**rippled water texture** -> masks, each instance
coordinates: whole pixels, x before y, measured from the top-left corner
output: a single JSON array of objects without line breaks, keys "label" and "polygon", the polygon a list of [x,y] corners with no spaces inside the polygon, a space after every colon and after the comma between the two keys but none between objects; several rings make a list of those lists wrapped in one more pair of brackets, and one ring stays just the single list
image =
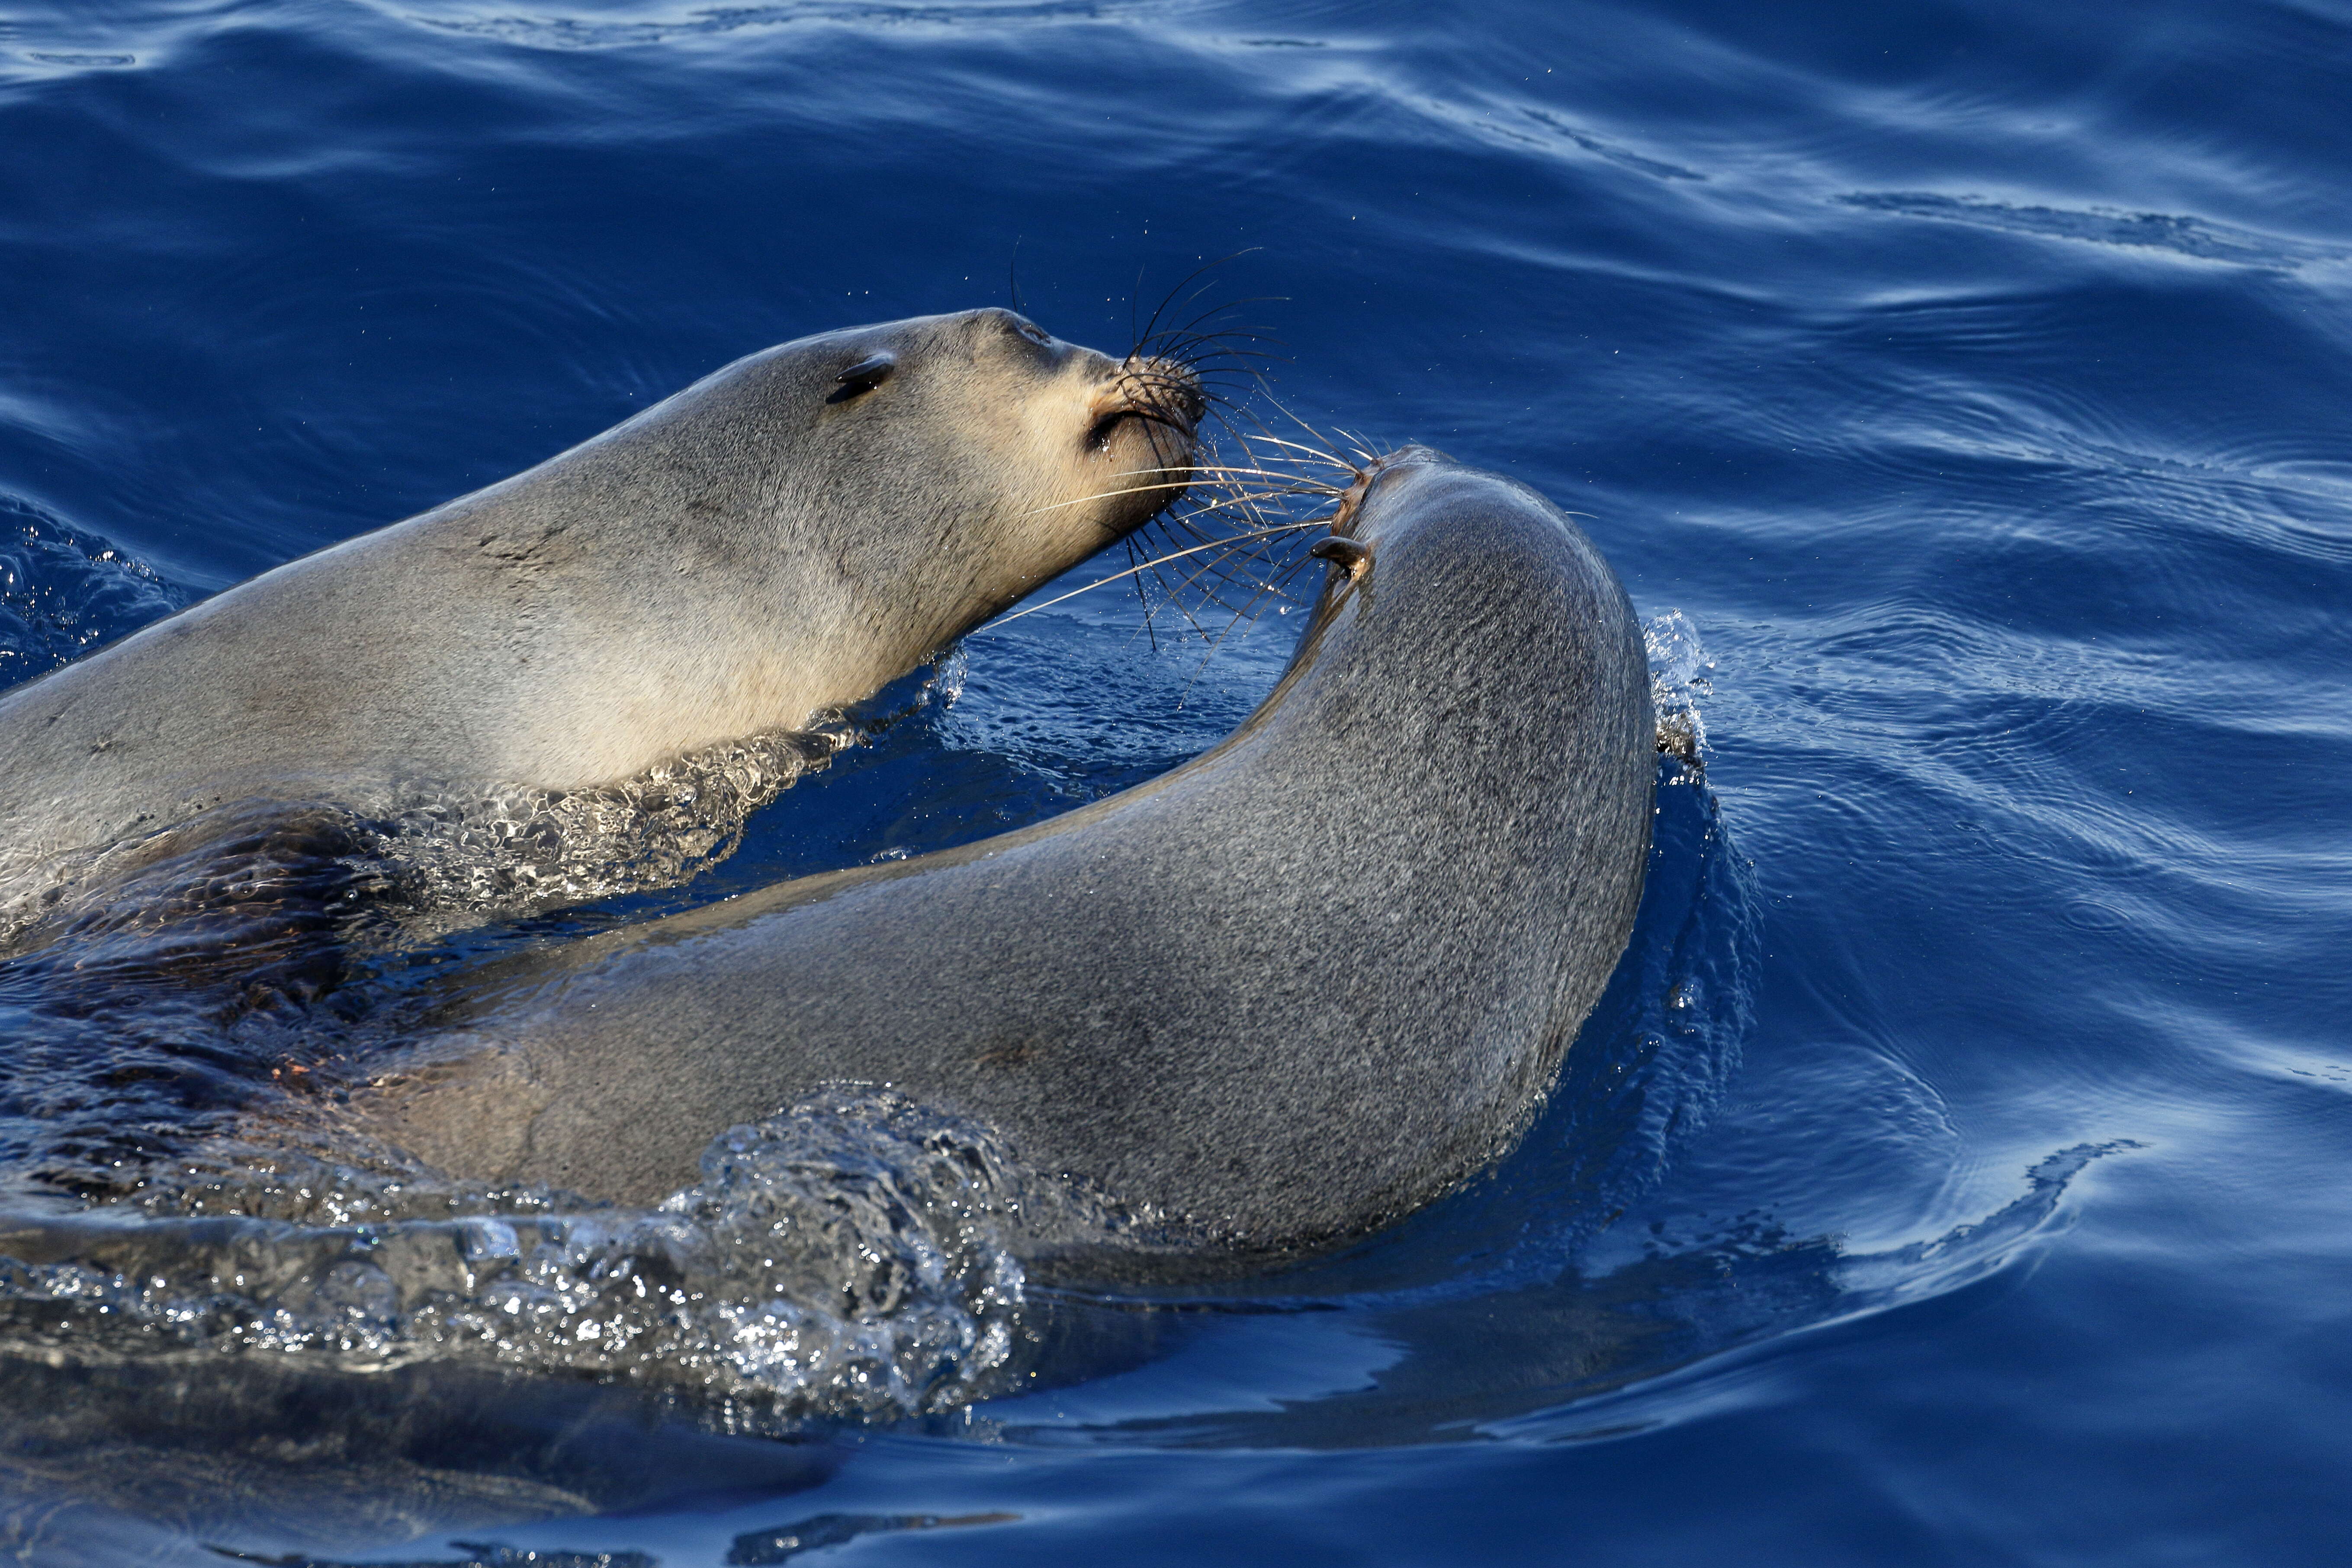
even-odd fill
[{"label": "rippled water texture", "polygon": [[[2352,583],[2352,11],[2331,0],[2088,4],[656,4],[643,0],[0,0],[0,680],[21,680],[208,592],[527,466],[750,349],[825,327],[1019,299],[1062,336],[1118,349],[1131,316],[1202,258],[1286,343],[1274,390],[1303,416],[1517,475],[1578,511],[1629,584],[1698,772],[1662,761],[1656,852],[1635,942],[1525,1144],[1492,1175],[1345,1255],[1279,1276],[1097,1296],[1024,1277],[992,1228],[1024,1180],[981,1131],[887,1100],[830,1102],[715,1144],[701,1184],[653,1212],[593,1215],[202,1139],[233,1110],[288,1089],[369,1006],[488,957],[802,872],[959,843],[1141,781],[1215,742],[1270,685],[1298,621],[1269,616],[1209,662],[1110,591],[1023,620],[887,696],[857,743],[751,816],[740,850],[690,884],[430,942],[334,985],[289,960],[267,985],[142,985],[129,970],[25,963],[1,975],[0,1539],[27,1561],[483,1563],[2268,1563],[2335,1562],[2352,1471],[2347,808]],[[40,1172],[100,1192],[168,1154],[172,1174],[96,1207],[37,1191]]]}]

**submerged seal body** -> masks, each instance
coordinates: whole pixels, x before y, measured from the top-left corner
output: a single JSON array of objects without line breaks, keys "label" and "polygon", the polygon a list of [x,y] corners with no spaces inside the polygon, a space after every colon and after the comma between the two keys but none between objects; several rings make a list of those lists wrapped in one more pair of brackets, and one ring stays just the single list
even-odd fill
[{"label": "submerged seal body", "polygon": [[637,774],[682,752],[762,731],[797,729],[825,710],[866,697],[954,637],[1145,521],[1171,497],[1201,406],[1186,371],[1061,343],[1012,311],[986,310],[831,332],[749,355],[612,430],[506,481],[279,568],[3,696],[0,710],[0,937],[74,879],[94,851],[174,826],[227,802],[307,800],[383,811],[409,792],[475,784],[561,792]]},{"label": "submerged seal body", "polygon": [[[871,1082],[994,1126],[1031,1168],[1070,1176],[1157,1221],[1178,1240],[1252,1250],[1310,1246],[1381,1225],[1456,1184],[1513,1142],[1626,945],[1643,879],[1655,776],[1645,653],[1626,594],[1577,525],[1527,487],[1411,448],[1382,462],[1331,549],[1328,579],[1293,662],[1268,700],[1220,747],[1160,778],[1032,828],[910,861],[812,878],[580,945],[552,973],[509,987],[359,1102],[367,1131],[460,1176],[534,1182],[604,1198],[647,1203],[694,1180],[697,1156],[723,1128],[769,1116],[821,1083]],[[1034,1257],[1060,1244],[1044,1234],[1023,1243]]]}]

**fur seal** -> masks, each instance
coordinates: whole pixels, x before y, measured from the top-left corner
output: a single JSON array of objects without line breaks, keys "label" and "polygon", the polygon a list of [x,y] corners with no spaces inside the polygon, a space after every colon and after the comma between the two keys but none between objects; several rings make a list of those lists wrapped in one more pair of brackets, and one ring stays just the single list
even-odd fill
[{"label": "fur seal", "polygon": [[[688,1184],[711,1137],[831,1082],[871,1082],[994,1127],[1029,1167],[1070,1177],[1150,1221],[1173,1247],[1256,1253],[1308,1247],[1370,1230],[1439,1195],[1513,1142],[1626,946],[1642,889],[1653,814],[1654,727],[1643,644],[1623,587],[1578,525],[1529,488],[1413,447],[1377,461],[1334,526],[1325,584],[1293,661],[1265,702],[1223,743],[1163,777],[1030,828],[909,861],[819,876],[577,945],[541,972],[459,1004],[447,1031],[354,1101],[361,1129],[459,1177],[535,1182],[600,1198],[646,1204]],[[1087,1243],[1042,1222],[1016,1248],[1034,1259]]]},{"label": "fur seal", "polygon": [[1145,521],[1175,495],[1203,402],[1188,368],[1135,353],[1123,362],[1055,339],[1014,312],[990,309],[824,333],[744,357],[611,430],[502,482],[268,573],[0,698],[0,939],[55,901],[110,845],[150,843],[224,805],[314,801],[366,814],[399,810],[404,801],[523,788],[551,795],[628,778],[696,749],[808,725],[813,716],[866,697],[963,632]]}]

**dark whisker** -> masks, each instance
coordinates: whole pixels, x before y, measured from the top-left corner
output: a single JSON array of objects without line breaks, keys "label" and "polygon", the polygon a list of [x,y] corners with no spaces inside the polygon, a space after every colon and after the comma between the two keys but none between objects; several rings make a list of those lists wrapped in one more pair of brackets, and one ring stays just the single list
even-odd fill
[{"label": "dark whisker", "polygon": [[[1178,585],[1180,590],[1213,569],[1211,565],[1203,565],[1186,576]],[[1255,600],[1247,602],[1238,609],[1220,600],[1212,599],[1220,609],[1232,610],[1236,616],[1244,615]],[[1261,594],[1273,588],[1273,584],[1260,579],[1246,579],[1249,585],[1260,590]],[[1151,616],[1158,614],[1156,609],[1147,615],[1144,626],[1138,630],[1147,633],[1151,630]],[[1208,640],[1203,630],[1203,641]],[[1156,639],[1152,645],[1156,652]],[[1218,558],[1211,557],[1213,563]]]},{"label": "dark whisker", "polygon": [[1139,349],[1157,355],[1183,357],[1199,349],[1237,343],[1270,344],[1273,348],[1286,348],[1289,346],[1285,341],[1253,330],[1239,328],[1228,328],[1212,332],[1165,334],[1139,342]]},{"label": "dark whisker", "polygon": [[1301,459],[1321,462],[1352,474],[1359,472],[1355,466],[1318,449],[1267,434],[1261,433],[1259,438],[1291,449],[1300,454]]},{"label": "dark whisker", "polygon": [[1228,301],[1210,310],[1202,312],[1182,324],[1166,329],[1147,341],[1155,342],[1178,339],[1197,335],[1220,336],[1241,333],[1262,334],[1267,330],[1260,323],[1237,324],[1212,332],[1203,332],[1204,324],[1245,304],[1266,302],[1285,302],[1277,297],[1258,297]]},{"label": "dark whisker", "polygon": [[[1239,613],[1213,644],[1178,696],[1175,707],[1180,710],[1192,688],[1221,648],[1223,642],[1257,601],[1254,601]],[[1302,556],[1299,560],[1291,563],[1268,587],[1268,592],[1274,592],[1312,557]]]},{"label": "dark whisker", "polygon": [[[994,630],[1009,622],[1132,574],[1129,572],[1121,572],[1035,605],[1013,611],[974,631],[973,636]],[[1272,534],[1326,526],[1327,519],[1277,524],[1254,532]],[[1147,566],[1158,566],[1167,561],[1219,547],[1210,543],[1147,563]]]},{"label": "dark whisker", "polygon": [[[1226,545],[1225,549],[1206,556],[1202,564],[1179,584],[1180,589],[1207,574],[1234,589],[1264,587],[1263,579],[1245,573],[1237,578],[1229,566],[1238,555],[1243,561],[1264,561],[1271,565],[1272,557],[1248,542],[1207,537],[1188,527],[1187,531],[1198,542]],[[1231,609],[1213,591],[1207,591],[1213,603],[1222,609]],[[1182,548],[1172,533],[1168,533],[1171,548]]]},{"label": "dark whisker", "polygon": [[1206,640],[1207,634],[1192,608],[1183,602],[1177,590],[1170,584],[1165,574],[1159,568],[1159,563],[1153,562],[1150,567],[1154,581],[1158,583],[1163,595],[1162,605],[1173,605],[1192,626],[1195,634]]},{"label": "dark whisker", "polygon": [[[1184,578],[1180,588],[1186,588],[1202,578],[1215,578],[1224,589],[1238,593],[1261,586],[1261,578],[1246,571],[1234,574],[1234,566],[1262,558],[1255,541],[1236,541],[1233,538],[1205,538],[1195,531],[1196,543],[1217,546],[1200,557],[1202,563]],[[1223,592],[1203,588],[1217,609],[1234,609],[1223,602]],[[1172,561],[1177,550],[1189,550],[1173,533],[1169,533],[1169,559]]]},{"label": "dark whisker", "polygon": [[1260,247],[1252,247],[1232,253],[1214,261],[1204,263],[1184,277],[1169,292],[1146,323],[1144,332],[1138,336],[1146,339],[1157,326],[1161,316],[1179,292],[1203,275]]},{"label": "dark whisker", "polygon": [[[1139,304],[1139,295],[1145,272],[1145,264],[1139,263],[1136,282],[1130,293],[1130,342],[1139,345],[1141,342],[1141,333],[1137,325],[1137,313]],[[1134,357],[1132,349],[1129,357]]]},{"label": "dark whisker", "polygon": [[[1139,603],[1144,612],[1144,630],[1151,632],[1152,610],[1148,599],[1139,573],[1133,579]],[[1122,541],[1131,569],[1135,567],[1137,559],[1134,538],[1130,535]],[[1155,655],[1157,651],[1156,632],[1150,637],[1150,645]]]}]

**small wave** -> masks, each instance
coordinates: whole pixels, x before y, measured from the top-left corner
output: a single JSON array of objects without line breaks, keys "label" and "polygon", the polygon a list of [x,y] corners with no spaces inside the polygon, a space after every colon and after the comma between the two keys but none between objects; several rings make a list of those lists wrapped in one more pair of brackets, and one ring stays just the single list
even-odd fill
[{"label": "small wave", "polygon": [[157,832],[38,862],[0,883],[0,952],[71,944],[70,967],[89,973],[186,968],[186,959],[254,957],[258,917],[270,931],[302,931],[332,944],[378,948],[415,944],[459,926],[626,893],[677,886],[734,852],[752,815],[859,735],[844,721],[812,731],[775,731],[682,755],[633,778],[573,791],[432,784],[404,786],[384,811],[363,811],[337,802],[245,798],[209,807]]},{"label": "small wave", "polygon": [[731,855],[751,816],[860,737],[837,713],[813,730],[771,732],[685,754],[630,779],[570,792],[523,788],[489,794],[446,787],[418,791],[361,829],[370,853],[398,870],[403,901],[419,910],[486,918],[676,885]]},{"label": "small wave", "polygon": [[1014,1521],[1020,1517],[1011,1512],[991,1511],[960,1515],[882,1515],[828,1513],[736,1535],[723,1562],[730,1568],[758,1568],[784,1562],[802,1553],[845,1543],[860,1536],[905,1531],[967,1528]]},{"label": "small wave", "polygon": [[1637,154],[1541,110],[1526,109],[1521,111],[1528,119],[1562,136],[1582,151],[1637,173],[1661,179],[1706,182],[1707,175],[1676,164]]},{"label": "small wave", "polygon": [[221,1548],[213,1549],[226,1561],[263,1563],[268,1568],[660,1568],[660,1559],[640,1551],[578,1552],[516,1548],[498,1542],[453,1540],[449,1547],[464,1555],[362,1564],[322,1558],[296,1555],[258,1556]]},{"label": "small wave", "polygon": [[940,741],[956,750],[999,754],[1038,775],[1069,784],[1074,805],[1176,765],[1223,739],[1262,700],[1289,654],[1299,622],[1271,616],[1265,631],[1250,623],[1213,646],[1174,635],[1155,650],[1134,625],[1048,615],[1034,616],[988,638],[979,662],[957,666],[956,702],[940,710]]},{"label": "small wave", "polygon": [[171,967],[185,974],[237,947],[247,958],[291,931],[355,949],[414,948],[456,928],[684,884],[735,853],[752,817],[796,783],[926,707],[953,703],[961,666],[946,659],[894,689],[906,700],[892,710],[827,711],[806,729],[771,731],[685,753],[631,778],[571,791],[411,782],[372,809],[330,800],[242,799],[210,807],[152,834],[37,863],[0,882],[0,952],[71,942],[70,968],[94,975]]},{"label": "small wave", "polygon": [[[761,1568],[875,1534],[975,1527],[1014,1521],[1020,1517],[1011,1512],[989,1511],[961,1515],[824,1513],[735,1535],[722,1562],[730,1568]],[[449,1547],[461,1554],[392,1563],[359,1564],[323,1558],[288,1556],[259,1557],[224,1551],[229,1559],[267,1563],[269,1568],[659,1568],[660,1559],[638,1551],[595,1552],[519,1548],[496,1542],[453,1540]]]},{"label": "small wave", "polygon": [[[1666,751],[1661,756],[1652,850],[1640,920],[1616,975],[1566,1062],[1553,1100],[1558,1109],[1529,1138],[1533,1158],[1517,1160],[1558,1185],[1558,1201],[1531,1205],[1546,1218],[1527,1224],[1498,1279],[1545,1276],[1664,1177],[1675,1158],[1708,1121],[1740,1067],[1755,1021],[1762,943],[1761,900],[1753,867],[1735,842],[1702,766]],[[1687,658],[1680,682],[1664,686],[1686,703],[1711,667],[1679,613],[1652,621],[1672,623],[1682,635],[1670,644]],[[1688,710],[1694,746],[1704,742],[1694,703]]]},{"label": "small wave", "polygon": [[654,14],[634,21],[506,15],[435,15],[413,9],[398,13],[405,21],[432,29],[540,48],[582,50],[637,47],[805,23],[873,26],[945,26],[980,23],[1044,23],[1098,20],[1104,8],[1082,0],[1010,0],[997,4],[973,0],[961,4],[891,4],[834,0],[803,0],[802,4],[698,7],[681,13],[667,7],[648,7]]},{"label": "small wave", "polygon": [[76,68],[115,68],[127,67],[136,63],[136,57],[131,54],[27,51],[26,58],[38,63]]},{"label": "small wave", "polygon": [[1601,1268],[1576,1265],[1507,1290],[1336,1293],[1288,1299],[1289,1313],[1270,1312],[1266,1301],[1212,1321],[1200,1361],[1244,1360],[1268,1323],[1284,1323],[1283,1361],[1307,1368],[1360,1365],[1339,1343],[1379,1342],[1384,1355],[1320,1397],[1283,1402],[1279,1409],[1221,1403],[1218,1384],[1170,1384],[1146,1370],[1125,1391],[1101,1384],[1091,1403],[1008,1401],[975,1411],[972,1427],[1000,1440],[1065,1447],[1080,1430],[1090,1443],[1304,1448],[1473,1441],[1601,1442],[1651,1432],[1718,1407],[1745,1358],[1800,1333],[1948,1295],[2014,1266],[2063,1224],[2068,1186],[2093,1160],[2140,1145],[2126,1142],[2063,1149],[2036,1163],[2025,1174],[2025,1191],[1998,1209],[1927,1240],[1874,1253],[1854,1253],[1839,1237],[1794,1233],[1765,1214],[1696,1226],[1645,1227],[1637,1253]]},{"label": "small wave", "polygon": [[[824,770],[842,752],[862,745],[925,710],[951,709],[966,679],[961,655],[951,652],[857,710],[826,710],[803,729],[772,731],[690,752],[628,779],[567,792],[520,787],[499,791],[446,785],[413,787],[387,811],[356,823],[366,857],[384,866],[397,883],[395,900],[408,915],[487,920],[681,885],[734,854],[752,816],[803,778]],[[413,941],[449,923],[428,918],[407,928]]]},{"label": "small wave", "polygon": [[72,529],[39,509],[16,499],[0,496],[0,689],[43,673],[194,602],[200,595],[172,583],[100,538]]},{"label": "small wave", "polygon": [[1652,679],[1652,696],[1657,728],[1657,749],[1692,766],[1701,765],[1706,745],[1706,730],[1698,701],[1712,693],[1711,675],[1715,663],[1703,647],[1696,626],[1678,609],[1649,618],[1642,629]]},{"label": "small wave", "polygon": [[233,1146],[153,1175],[132,1198],[0,1232],[0,1349],[22,1355],[151,1354],[173,1348],[315,1357],[345,1371],[376,1371],[425,1360],[478,1361],[535,1372],[581,1373],[715,1396],[781,1426],[806,1417],[892,1419],[970,1403],[1013,1358],[1025,1279],[1003,1235],[1024,1209],[1078,1204],[1054,1184],[1029,1176],[990,1131],[879,1089],[850,1086],[813,1095],[775,1118],[728,1130],[704,1153],[701,1181],[649,1210],[597,1207],[548,1189],[454,1183],[384,1152],[357,1164],[322,1153]]},{"label": "small wave", "polygon": [[1408,100],[1421,112],[1490,142],[1497,141],[1557,155],[1568,148],[1654,180],[1704,183],[1708,177],[1698,171],[1634,153],[1547,110],[1522,106],[1493,107],[1419,96]]},{"label": "small wave", "polygon": [[2027,1191],[1990,1215],[1955,1226],[1939,1236],[1876,1253],[1854,1255],[1843,1259],[1839,1279],[1848,1313],[1873,1312],[1946,1294],[2008,1268],[2025,1246],[2046,1233],[2060,1217],[2060,1204],[2073,1180],[2094,1161],[2116,1153],[2142,1150],[2146,1145],[2128,1139],[2072,1147],[2051,1153],[2026,1172]]},{"label": "small wave", "polygon": [[1967,224],[2006,231],[2115,247],[2163,250],[2193,258],[2265,268],[2293,268],[2307,261],[2336,258],[2339,252],[2185,216],[2102,208],[2082,209],[2014,205],[1979,197],[1956,197],[1927,193],[1861,193],[1835,197],[1843,205],[1875,212]]}]

